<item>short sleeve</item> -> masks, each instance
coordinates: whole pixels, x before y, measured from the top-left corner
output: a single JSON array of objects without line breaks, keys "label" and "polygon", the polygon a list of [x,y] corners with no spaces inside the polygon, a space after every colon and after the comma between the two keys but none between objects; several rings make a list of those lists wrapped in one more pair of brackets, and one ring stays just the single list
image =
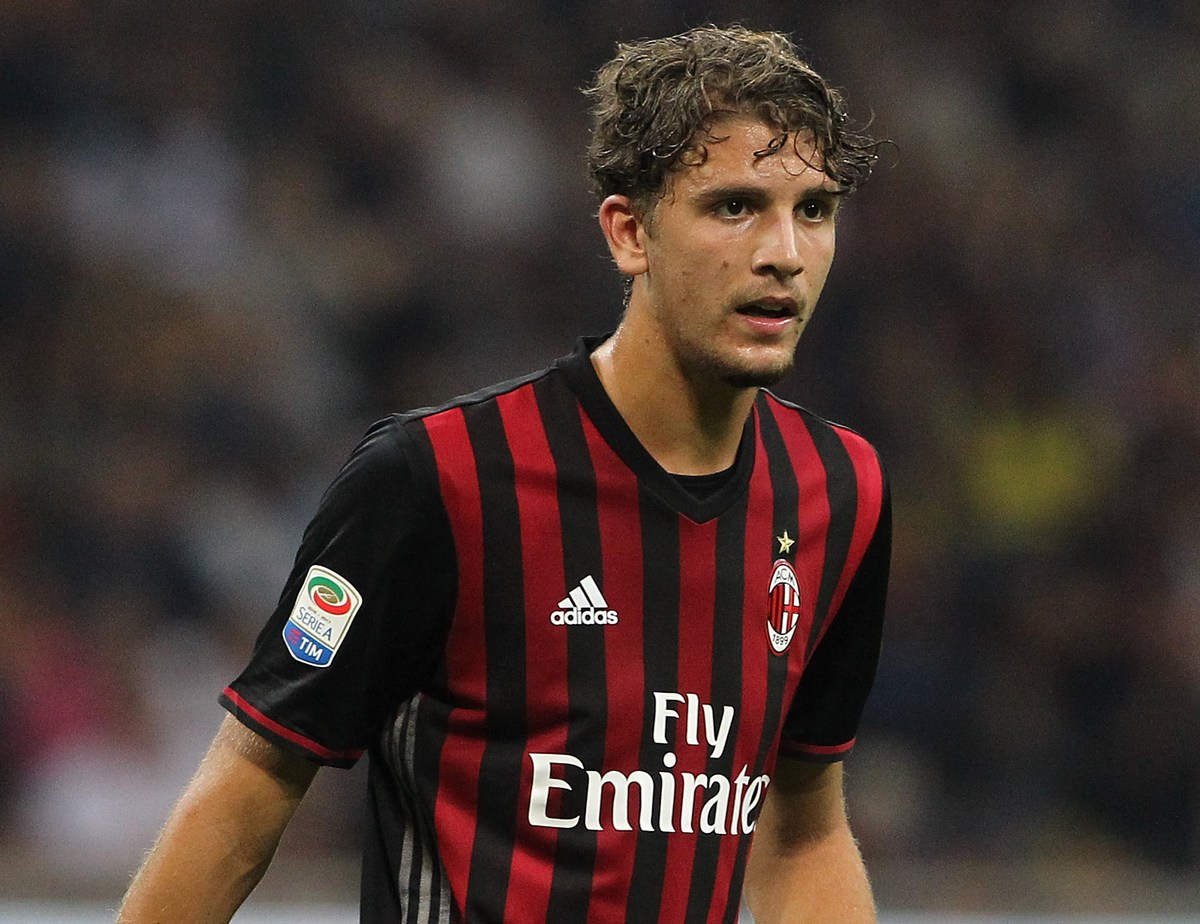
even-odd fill
[{"label": "short sleeve", "polygon": [[802,676],[785,721],[780,755],[827,762],[842,760],[853,748],[861,716],[873,684],[881,647],[891,551],[891,496],[885,479],[879,517],[873,535],[828,630],[816,648]]},{"label": "short sleeve", "polygon": [[435,479],[401,418],[392,417],[373,426],[326,491],[306,531],[277,607],[259,636],[247,668],[221,694],[221,704],[246,725],[284,747],[325,765],[351,766],[362,754],[389,714],[423,685],[438,664],[452,609],[455,578],[453,543]]}]

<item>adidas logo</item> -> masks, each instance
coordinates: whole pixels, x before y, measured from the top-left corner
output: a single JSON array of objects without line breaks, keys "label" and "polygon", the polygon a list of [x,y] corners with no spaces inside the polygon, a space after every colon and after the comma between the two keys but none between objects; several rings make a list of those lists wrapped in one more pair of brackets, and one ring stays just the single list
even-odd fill
[{"label": "adidas logo", "polygon": [[618,623],[618,613],[610,608],[594,579],[589,574],[557,604],[558,608],[551,613],[550,622],[554,625],[614,625]]}]

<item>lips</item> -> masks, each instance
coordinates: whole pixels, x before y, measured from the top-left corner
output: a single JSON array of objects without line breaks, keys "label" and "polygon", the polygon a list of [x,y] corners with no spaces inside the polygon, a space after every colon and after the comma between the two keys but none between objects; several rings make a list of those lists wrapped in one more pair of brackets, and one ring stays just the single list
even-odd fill
[{"label": "lips", "polygon": [[767,297],[745,304],[737,309],[737,313],[749,317],[754,317],[775,320],[781,320],[796,317],[799,313],[798,303],[793,299],[786,297]]}]

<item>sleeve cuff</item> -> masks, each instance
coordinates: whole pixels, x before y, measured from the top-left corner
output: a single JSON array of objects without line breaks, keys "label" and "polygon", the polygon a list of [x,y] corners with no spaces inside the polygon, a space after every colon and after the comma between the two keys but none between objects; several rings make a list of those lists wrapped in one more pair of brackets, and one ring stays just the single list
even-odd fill
[{"label": "sleeve cuff", "polygon": [[780,755],[814,762],[823,762],[830,763],[842,760],[850,753],[856,743],[856,737],[838,745],[819,745],[783,740],[780,747]]},{"label": "sleeve cuff", "polygon": [[220,702],[235,718],[256,732],[288,749],[323,765],[346,768],[352,767],[364,753],[363,749],[334,750],[292,730],[272,719],[228,686],[220,695]]}]

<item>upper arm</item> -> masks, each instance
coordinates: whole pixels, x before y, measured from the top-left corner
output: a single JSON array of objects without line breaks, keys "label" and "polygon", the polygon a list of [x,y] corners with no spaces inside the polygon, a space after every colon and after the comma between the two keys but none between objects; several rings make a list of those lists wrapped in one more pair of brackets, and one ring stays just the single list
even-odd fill
[{"label": "upper arm", "polygon": [[261,736],[231,716],[226,716],[195,775],[182,796],[173,822],[183,822],[190,832],[188,838],[228,837],[231,844],[237,844],[247,860],[256,865],[270,859],[278,841],[316,774],[318,765]]},{"label": "upper arm", "polygon": [[756,825],[744,882],[744,896],[758,924],[790,924],[837,921],[841,924],[874,924],[876,919],[869,881],[846,817],[843,795],[842,763],[822,764],[780,759]]},{"label": "upper arm", "polygon": [[184,792],[127,893],[117,920],[123,924],[142,924],[146,922],[227,922],[268,867],[282,834],[316,773],[317,765],[278,746],[227,715],[198,770]]},{"label": "upper arm", "polygon": [[318,765],[274,743],[244,725],[232,716],[226,715],[193,782],[238,789],[259,790],[282,801],[300,801],[315,775]]}]

